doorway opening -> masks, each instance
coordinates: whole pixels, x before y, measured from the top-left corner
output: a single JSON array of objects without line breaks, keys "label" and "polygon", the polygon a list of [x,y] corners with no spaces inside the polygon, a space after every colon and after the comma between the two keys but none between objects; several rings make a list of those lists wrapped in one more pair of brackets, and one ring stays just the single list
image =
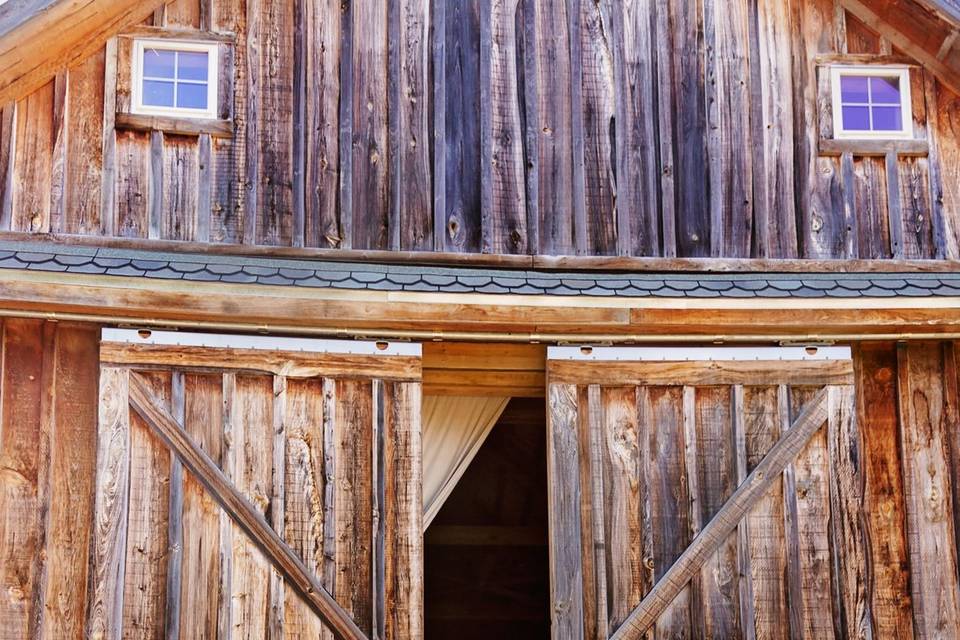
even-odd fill
[{"label": "doorway opening", "polygon": [[546,421],[543,398],[513,398],[509,403],[439,512],[425,532],[425,636],[431,640],[530,639],[550,638],[546,447]]}]

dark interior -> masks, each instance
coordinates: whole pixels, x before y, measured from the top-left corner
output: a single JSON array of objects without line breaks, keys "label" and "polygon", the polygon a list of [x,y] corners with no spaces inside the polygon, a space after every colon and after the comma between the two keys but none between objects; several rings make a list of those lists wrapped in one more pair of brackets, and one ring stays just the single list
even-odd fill
[{"label": "dark interior", "polygon": [[519,639],[548,638],[550,631],[545,417],[543,399],[518,399],[512,400],[425,535],[425,635],[428,640]]}]

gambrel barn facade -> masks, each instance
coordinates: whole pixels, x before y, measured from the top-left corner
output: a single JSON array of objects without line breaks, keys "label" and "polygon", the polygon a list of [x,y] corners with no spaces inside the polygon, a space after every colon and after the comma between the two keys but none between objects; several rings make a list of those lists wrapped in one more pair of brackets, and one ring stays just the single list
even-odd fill
[{"label": "gambrel barn facade", "polygon": [[960,372],[960,3],[947,0],[0,0],[0,638],[459,638],[960,638]]}]

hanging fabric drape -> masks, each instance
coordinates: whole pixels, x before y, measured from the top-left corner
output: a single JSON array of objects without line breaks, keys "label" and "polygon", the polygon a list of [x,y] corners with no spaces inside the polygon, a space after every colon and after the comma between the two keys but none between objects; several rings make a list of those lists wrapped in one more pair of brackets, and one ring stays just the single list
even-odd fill
[{"label": "hanging fabric drape", "polygon": [[428,527],[452,491],[501,415],[510,398],[501,397],[424,396],[422,414],[424,529]]}]

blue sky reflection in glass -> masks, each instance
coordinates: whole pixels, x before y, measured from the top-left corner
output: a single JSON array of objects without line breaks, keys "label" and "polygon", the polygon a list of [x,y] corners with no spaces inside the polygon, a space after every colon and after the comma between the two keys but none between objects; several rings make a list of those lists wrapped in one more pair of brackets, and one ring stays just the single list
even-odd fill
[{"label": "blue sky reflection in glass", "polygon": [[143,48],[143,97],[142,101],[145,106],[178,108],[200,110],[208,109],[208,52],[182,51],[151,48]]},{"label": "blue sky reflection in glass", "polygon": [[890,131],[895,132],[903,130],[903,120],[900,81],[899,77],[845,75],[841,76],[841,103],[843,128],[847,131],[875,131],[879,132]]}]

